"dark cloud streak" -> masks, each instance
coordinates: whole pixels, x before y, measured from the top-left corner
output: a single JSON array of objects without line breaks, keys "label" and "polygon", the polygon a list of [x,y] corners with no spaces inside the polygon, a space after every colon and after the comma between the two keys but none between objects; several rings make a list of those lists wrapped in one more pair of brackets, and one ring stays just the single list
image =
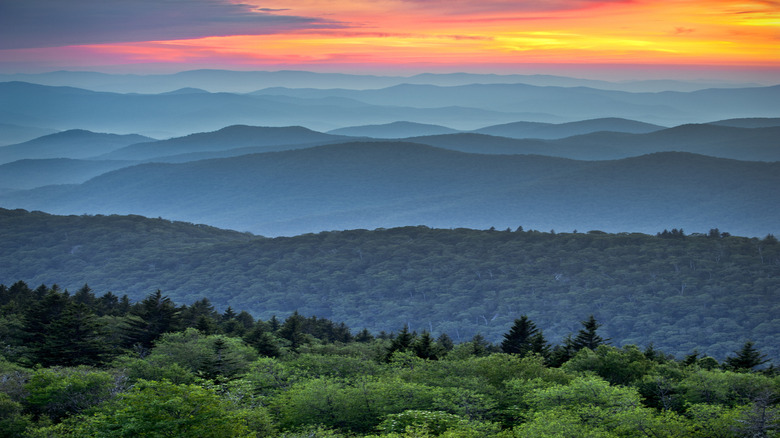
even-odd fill
[{"label": "dark cloud streak", "polygon": [[229,3],[224,0],[12,0],[0,2],[0,49],[16,49],[161,40],[187,39],[214,36],[270,34],[302,29],[341,28],[346,26],[342,23],[314,18],[286,15],[274,15],[278,10],[255,8],[249,5]]}]

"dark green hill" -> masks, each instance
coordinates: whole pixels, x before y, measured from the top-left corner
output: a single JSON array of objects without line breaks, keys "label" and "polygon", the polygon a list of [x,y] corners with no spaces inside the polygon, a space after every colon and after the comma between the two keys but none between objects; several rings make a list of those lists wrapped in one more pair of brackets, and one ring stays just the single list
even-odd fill
[{"label": "dark green hill", "polygon": [[271,236],[340,229],[388,227],[421,224],[437,227],[503,228],[521,223],[535,228],[565,230],[597,228],[612,232],[627,231],[652,232],[668,227],[702,230],[717,227],[742,235],[760,236],[779,232],[777,219],[780,207],[780,163],[743,162],[679,153],[663,153],[610,162],[578,161],[541,156],[468,154],[403,142],[358,142],[179,164],[145,164],[109,172],[77,186],[49,187],[0,195],[0,206],[65,214],[135,214],[195,222]]},{"label": "dark green hill", "polygon": [[600,332],[617,344],[655,342],[655,347],[681,357],[695,350],[721,359],[750,339],[772,358],[780,357],[776,336],[780,331],[777,315],[780,311],[780,246],[774,238],[759,239],[728,236],[714,230],[707,235],[685,235],[676,230],[662,235],[586,233],[544,233],[536,231],[449,230],[420,227],[333,232],[269,239],[190,224],[132,216],[57,216],[0,209],[0,285],[22,280],[32,285],[56,283],[73,291],[88,283],[98,295],[110,290],[139,300],[159,288],[177,302],[188,304],[207,296],[218,308],[244,309],[263,319],[285,316],[294,311],[345,322],[352,328],[393,331],[406,324],[416,331],[446,332],[457,341],[467,341],[478,331],[495,343],[517,317],[526,313],[554,343],[580,328],[579,322],[592,313],[603,325]]}]

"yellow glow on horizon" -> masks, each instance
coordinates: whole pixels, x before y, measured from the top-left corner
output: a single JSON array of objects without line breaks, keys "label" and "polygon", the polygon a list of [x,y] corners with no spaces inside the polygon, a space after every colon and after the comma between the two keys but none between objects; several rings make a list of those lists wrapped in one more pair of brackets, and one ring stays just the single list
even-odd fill
[{"label": "yellow glow on horizon", "polygon": [[691,0],[608,2],[589,2],[569,0],[570,7],[542,11],[540,4],[505,0],[486,0],[482,3],[436,0],[425,1],[387,0],[372,2],[353,0],[305,0],[301,1],[265,0],[241,0],[276,14],[318,18],[336,24],[330,27],[305,29],[265,35],[216,36],[194,39],[83,46],[88,50],[137,62],[179,62],[198,61],[244,65],[391,64],[456,65],[550,63],[596,63],[600,62],[633,64],[726,65],[762,65],[780,68],[780,10],[773,2],[718,0],[709,1]]}]

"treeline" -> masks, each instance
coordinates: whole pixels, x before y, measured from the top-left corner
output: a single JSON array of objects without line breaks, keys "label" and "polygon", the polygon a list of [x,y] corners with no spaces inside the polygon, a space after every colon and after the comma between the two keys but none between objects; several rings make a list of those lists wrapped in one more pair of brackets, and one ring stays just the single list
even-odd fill
[{"label": "treeline", "polygon": [[600,333],[600,324],[592,315],[581,321],[580,328],[556,346],[548,342],[542,329],[525,314],[506,327],[500,343],[491,343],[479,334],[457,344],[445,333],[435,338],[427,331],[416,332],[403,325],[396,333],[353,331],[344,324],[295,312],[283,319],[256,320],[248,313],[230,308],[218,313],[206,298],[189,305],[178,305],[159,291],[136,303],[108,292],[97,297],[86,285],[73,294],[55,287],[31,288],[19,281],[9,287],[0,286],[0,348],[0,436],[31,437],[137,436],[224,437],[276,436],[295,437],[375,436],[380,437],[734,437],[777,436],[780,426],[780,375],[750,341],[721,362],[693,351],[680,361],[653,347],[615,346]]},{"label": "treeline", "polygon": [[407,324],[412,331],[449,335],[456,342],[466,342],[478,333],[496,344],[514,320],[525,314],[543,328],[548,339],[560,344],[569,333],[577,332],[581,318],[593,314],[602,325],[601,332],[618,344],[636,344],[643,348],[651,343],[680,359],[696,349],[721,361],[750,339],[773,360],[780,358],[780,345],[775,341],[780,329],[780,245],[775,237],[745,238],[714,229],[700,234],[674,229],[655,234],[540,231],[518,228],[504,230],[434,229],[426,227],[339,231],[272,239],[196,225],[134,216],[54,216],[38,212],[0,210],[0,283],[56,284],[75,291],[88,282],[93,288],[138,300],[159,288],[177,302],[191,305],[205,296],[218,311],[239,308],[263,320],[297,311],[377,332],[395,331]]}]

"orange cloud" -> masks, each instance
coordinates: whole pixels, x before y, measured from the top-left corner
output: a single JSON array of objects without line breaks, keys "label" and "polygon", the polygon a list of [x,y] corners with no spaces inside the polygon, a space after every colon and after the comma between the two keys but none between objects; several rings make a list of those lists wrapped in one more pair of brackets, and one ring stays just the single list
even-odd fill
[{"label": "orange cloud", "polygon": [[[196,0],[217,3],[226,16],[195,29],[199,32],[216,28],[232,14],[240,21],[261,19],[262,26],[225,27],[226,31],[196,37],[160,38],[150,41],[83,45],[79,52],[103,61],[114,59],[120,63],[211,63],[216,65],[265,66],[380,65],[461,66],[465,69],[487,65],[525,65],[531,63],[594,63],[767,66],[780,69],[779,41],[780,13],[778,2],[754,0],[670,0],[663,2],[644,0],[555,0],[546,2],[506,0],[385,0],[381,1],[349,0]],[[22,59],[21,51],[0,51],[0,59]],[[39,56],[43,63],[47,50],[25,51],[24,60]],[[76,4],[98,0],[74,0]],[[132,0],[139,3],[157,0]]]}]

